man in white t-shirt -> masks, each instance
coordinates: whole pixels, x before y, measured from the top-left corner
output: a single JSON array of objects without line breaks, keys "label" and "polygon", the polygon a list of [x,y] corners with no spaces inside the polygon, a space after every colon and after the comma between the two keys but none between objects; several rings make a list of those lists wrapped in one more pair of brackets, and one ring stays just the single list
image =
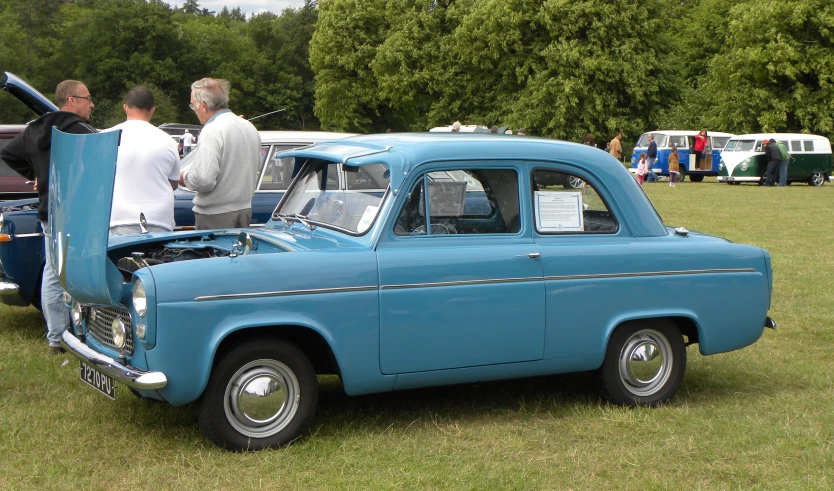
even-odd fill
[{"label": "man in white t-shirt", "polygon": [[181,137],[180,140],[182,144],[182,155],[184,156],[188,154],[191,150],[194,142],[194,138],[192,134],[191,134],[187,128],[184,133]]},{"label": "man in white t-shirt", "polygon": [[140,234],[140,214],[144,214],[148,232],[174,230],[174,191],[178,186],[180,164],[176,143],[168,134],[149,123],[155,109],[153,95],[146,87],[135,87],[129,91],[123,106],[127,116],[126,121],[109,129],[122,131],[117,158],[113,200],[110,221],[110,235]]}]

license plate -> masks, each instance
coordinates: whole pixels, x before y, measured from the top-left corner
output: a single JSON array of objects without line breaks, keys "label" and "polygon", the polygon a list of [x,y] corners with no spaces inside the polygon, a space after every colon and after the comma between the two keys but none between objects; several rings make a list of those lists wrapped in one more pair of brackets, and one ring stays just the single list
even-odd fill
[{"label": "license plate", "polygon": [[80,376],[81,380],[111,399],[115,401],[115,382],[113,378],[97,370],[81,361],[80,366]]}]

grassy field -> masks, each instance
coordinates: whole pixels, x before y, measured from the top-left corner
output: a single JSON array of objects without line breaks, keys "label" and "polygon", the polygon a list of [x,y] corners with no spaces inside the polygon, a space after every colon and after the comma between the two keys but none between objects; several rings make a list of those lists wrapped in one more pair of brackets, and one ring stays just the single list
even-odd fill
[{"label": "grassy field", "polygon": [[764,247],[772,254],[775,279],[771,315],[780,325],[751,347],[732,353],[703,357],[691,346],[686,376],[679,394],[668,406],[652,409],[625,409],[605,404],[595,394],[589,374],[582,374],[401,392],[352,398],[343,394],[337,378],[322,379],[320,406],[309,436],[288,448],[253,454],[230,454],[217,449],[203,437],[191,407],[176,408],[134,398],[121,386],[115,404],[81,385],[76,360],[47,354],[40,315],[35,309],[0,308],[0,488],[129,489],[403,489],[663,489],[834,489],[834,253],[834,185],[765,188],[749,185],[732,187],[709,180],[703,183],[683,183],[672,189],[664,182],[643,186],[666,223]]}]

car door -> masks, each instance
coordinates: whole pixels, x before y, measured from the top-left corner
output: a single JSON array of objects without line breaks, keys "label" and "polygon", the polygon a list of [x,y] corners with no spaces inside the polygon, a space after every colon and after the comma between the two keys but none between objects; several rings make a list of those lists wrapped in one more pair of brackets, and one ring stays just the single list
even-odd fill
[{"label": "car door", "polygon": [[436,166],[402,188],[408,190],[390,216],[395,220],[381,238],[377,248],[380,282],[380,367],[384,374],[395,374],[537,360],[542,359],[544,342],[544,289],[539,252],[531,237],[525,218],[530,208],[523,204],[520,167],[509,163],[499,168],[492,163],[481,166],[469,163],[465,166],[457,165]]}]

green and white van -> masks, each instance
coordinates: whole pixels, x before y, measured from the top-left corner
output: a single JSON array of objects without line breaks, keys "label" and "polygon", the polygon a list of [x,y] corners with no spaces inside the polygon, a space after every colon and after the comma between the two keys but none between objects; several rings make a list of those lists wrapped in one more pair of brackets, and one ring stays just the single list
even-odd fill
[{"label": "green and white van", "polygon": [[832,175],[832,157],[831,144],[826,137],[817,135],[786,133],[765,133],[740,135],[732,137],[721,152],[718,181],[733,184],[739,184],[743,182],[753,182],[762,183],[762,179],[767,167],[767,163],[762,145],[763,141],[773,139],[784,144],[791,156],[788,168],[787,182],[805,182],[813,186],[822,186]]}]

